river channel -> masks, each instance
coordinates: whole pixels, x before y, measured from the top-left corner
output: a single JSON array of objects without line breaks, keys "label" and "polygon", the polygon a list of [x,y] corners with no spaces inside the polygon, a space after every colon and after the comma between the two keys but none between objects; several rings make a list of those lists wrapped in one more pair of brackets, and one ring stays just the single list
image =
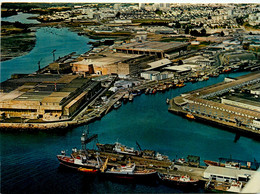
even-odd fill
[{"label": "river channel", "polygon": [[[163,93],[158,93],[154,95],[145,95],[137,96],[132,103],[128,103],[124,105],[117,110],[113,110],[101,119],[88,125],[90,132],[98,134],[98,141],[101,143],[112,143],[118,141],[125,145],[137,148],[135,142],[137,141],[143,149],[152,149],[169,156],[170,159],[195,155],[200,156],[202,166],[205,159],[216,160],[220,157],[231,157],[235,159],[254,161],[254,157],[259,163],[260,159],[260,142],[241,136],[238,141],[234,141],[236,134],[211,126],[186,119],[168,112],[168,107],[165,101],[168,98],[172,98],[182,93],[217,83],[223,81],[226,76],[236,77],[249,72],[241,72],[239,73],[223,74],[216,78],[211,78],[207,81],[194,83],[188,83],[184,88],[173,89]],[[20,132],[14,133],[4,132],[0,132],[1,152],[1,193],[81,193],[86,192],[99,193],[138,192],[153,193],[182,192],[184,191],[158,184],[144,184],[124,182],[117,182],[109,180],[104,180],[94,176],[87,176],[81,173],[60,168],[56,156],[62,150],[67,150],[69,154],[72,148],[76,147],[80,148],[80,137],[82,132],[87,126],[81,126],[76,128],[66,130],[43,132]],[[26,56],[20,57],[4,62],[4,68],[1,73],[5,76],[4,80],[12,73],[30,73],[37,69],[37,61],[42,58],[42,64],[46,64],[52,60],[52,56],[51,51],[56,48],[58,57],[74,51],[81,53],[85,52],[89,49],[88,38],[82,37],[67,29],[45,28],[41,28],[36,32],[37,40],[35,48]],[[93,148],[95,144],[91,144],[88,148]]]}]

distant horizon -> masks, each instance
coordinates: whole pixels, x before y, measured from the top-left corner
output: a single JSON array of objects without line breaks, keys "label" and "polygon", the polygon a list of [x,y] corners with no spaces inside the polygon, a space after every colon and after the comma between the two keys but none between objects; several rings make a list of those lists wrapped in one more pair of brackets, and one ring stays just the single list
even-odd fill
[{"label": "distant horizon", "polygon": [[198,0],[170,0],[172,1],[166,0],[156,0],[158,1],[152,0],[146,0],[148,1],[142,0],[126,0],[122,1],[116,0],[95,0],[94,2],[90,0],[74,0],[74,2],[73,2],[70,0],[46,0],[42,1],[38,0],[32,0],[28,1],[20,0],[12,1],[14,0],[2,0],[1,4],[2,3],[72,3],[76,4],[77,3],[94,3],[92,4],[99,3],[120,3],[124,4],[129,3],[162,3],[181,4],[259,4],[260,6],[259,0],[217,0],[213,2],[212,1]]}]

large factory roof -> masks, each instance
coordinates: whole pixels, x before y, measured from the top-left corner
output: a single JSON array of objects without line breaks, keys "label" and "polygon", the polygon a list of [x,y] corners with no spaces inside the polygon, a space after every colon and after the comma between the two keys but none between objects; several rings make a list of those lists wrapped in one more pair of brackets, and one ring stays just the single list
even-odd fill
[{"label": "large factory roof", "polygon": [[123,62],[127,60],[136,58],[142,56],[140,55],[134,54],[136,55],[130,55],[122,53],[106,53],[106,54],[101,56],[89,57],[88,59],[84,59],[84,60],[73,63],[71,64],[78,65],[76,64],[83,65],[92,65],[102,67],[100,66],[108,65],[116,63]]},{"label": "large factory roof", "polygon": [[151,70],[164,66],[172,64],[172,63],[173,62],[168,59],[163,59],[156,61],[146,64],[150,66],[150,67],[144,70],[148,71]]},{"label": "large factory roof", "polygon": [[150,42],[151,41],[147,42],[137,42],[125,44],[116,48],[116,49],[120,49],[129,50],[127,49],[134,50],[144,51],[157,52],[166,52],[175,49],[181,48],[186,46],[190,43],[176,42],[158,42],[154,41]]}]

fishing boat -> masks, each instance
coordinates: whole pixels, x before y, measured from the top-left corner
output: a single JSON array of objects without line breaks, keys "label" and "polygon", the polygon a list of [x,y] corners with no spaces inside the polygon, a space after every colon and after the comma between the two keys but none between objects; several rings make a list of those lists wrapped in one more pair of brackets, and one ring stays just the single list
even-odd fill
[{"label": "fishing boat", "polygon": [[129,97],[129,93],[127,92],[123,97],[123,102],[126,103],[128,101]]},{"label": "fishing boat", "polygon": [[176,83],[176,87],[184,87],[186,85],[182,82],[181,82],[177,84]]},{"label": "fishing boat", "polygon": [[229,67],[227,67],[223,69],[223,72],[226,73],[230,72],[232,69]]},{"label": "fishing boat", "polygon": [[131,94],[129,96],[129,101],[132,102],[134,98],[134,96],[135,95]]},{"label": "fishing boat", "polygon": [[238,181],[233,180],[230,184],[230,182],[226,182],[214,181],[210,180],[206,182],[205,186],[205,190],[209,192],[224,192],[239,193],[241,192],[243,187],[243,183]]},{"label": "fishing boat", "polygon": [[150,88],[147,88],[145,91],[145,95],[149,94]]},{"label": "fishing boat", "polygon": [[106,167],[103,168],[101,172],[106,175],[110,177],[113,177],[123,179],[121,178],[128,179],[138,179],[140,178],[145,179],[149,178],[156,177],[157,172],[155,170],[151,169],[136,170],[136,166],[135,163],[131,163],[130,160],[128,164],[124,166],[122,165],[108,169],[104,170]]},{"label": "fishing boat", "polygon": [[120,144],[122,143],[116,142],[114,147],[113,150],[114,152],[124,154],[134,155],[138,155],[138,151],[131,147],[127,147],[127,146]]},{"label": "fishing boat", "polygon": [[219,158],[220,162],[213,161],[209,160],[204,160],[204,162],[207,166],[211,165],[212,166],[217,166],[229,168],[241,169],[245,169],[256,170],[259,168],[259,163],[257,163],[256,159],[254,162],[248,161],[244,161],[235,159],[227,158]]},{"label": "fishing boat", "polygon": [[167,184],[169,184],[179,186],[190,187],[194,187],[198,186],[199,180],[200,179],[194,179],[187,175],[182,175],[184,176],[178,175],[171,175],[158,173],[159,179],[163,182]]},{"label": "fishing boat", "polygon": [[195,119],[195,116],[190,113],[188,113],[187,112],[186,117],[190,119]]},{"label": "fishing boat", "polygon": [[123,104],[119,101],[118,101],[113,105],[114,109],[117,109]]},{"label": "fishing boat", "polygon": [[93,172],[99,171],[99,170],[101,166],[102,162],[98,155],[90,155],[89,156],[88,151],[86,148],[86,144],[97,138],[97,135],[95,134],[91,136],[88,135],[88,132],[83,132],[81,139],[82,148],[81,150],[77,150],[77,148],[73,148],[72,150],[72,154],[69,156],[67,156],[65,151],[61,151],[61,155],[57,155],[57,159],[58,159],[61,165],[71,168],[80,170],[81,171],[94,173]]},{"label": "fishing boat", "polygon": [[152,92],[152,94],[156,94],[157,92],[156,88],[154,88]]}]

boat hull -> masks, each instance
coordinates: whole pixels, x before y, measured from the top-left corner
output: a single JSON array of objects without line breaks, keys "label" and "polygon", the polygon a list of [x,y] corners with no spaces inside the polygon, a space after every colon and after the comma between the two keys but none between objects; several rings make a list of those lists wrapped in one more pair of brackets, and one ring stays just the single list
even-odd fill
[{"label": "boat hull", "polygon": [[151,172],[145,173],[116,173],[112,172],[114,173],[109,172],[101,173],[108,178],[120,179],[137,180],[148,180],[155,179],[159,176],[157,176],[157,172],[155,171]]},{"label": "boat hull", "polygon": [[58,155],[57,158],[59,160],[60,164],[66,167],[74,169],[85,168],[93,170],[97,170],[98,172],[99,168],[98,168],[94,165],[77,164],[75,163],[73,158],[71,157]]}]

